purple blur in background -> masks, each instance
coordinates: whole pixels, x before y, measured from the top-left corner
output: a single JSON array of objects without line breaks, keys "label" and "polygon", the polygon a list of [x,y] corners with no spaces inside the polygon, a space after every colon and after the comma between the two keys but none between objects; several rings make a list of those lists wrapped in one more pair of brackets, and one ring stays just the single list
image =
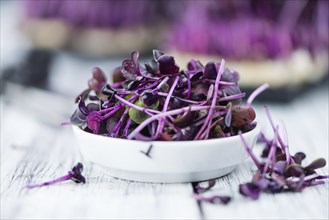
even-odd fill
[{"label": "purple blur in background", "polygon": [[329,1],[325,0],[317,0],[309,1],[305,0],[291,1],[285,1],[281,0],[275,1],[245,0],[219,1],[209,0],[207,1],[183,1],[179,3],[184,6],[185,10],[180,19],[177,19],[172,30],[168,35],[169,40],[168,47],[175,50],[199,54],[222,55],[223,57],[235,59],[250,59],[277,58],[287,56],[293,51],[299,48],[304,48],[313,53],[322,50],[328,51],[329,14],[328,10],[329,6]]},{"label": "purple blur in background", "polygon": [[96,0],[98,1],[88,0],[79,1],[73,0],[60,1],[36,0],[26,0],[24,3],[26,14],[28,18],[36,18],[40,19],[55,18],[61,19],[70,24],[76,27],[112,28],[118,28],[149,24],[153,16],[155,1],[117,0]]}]

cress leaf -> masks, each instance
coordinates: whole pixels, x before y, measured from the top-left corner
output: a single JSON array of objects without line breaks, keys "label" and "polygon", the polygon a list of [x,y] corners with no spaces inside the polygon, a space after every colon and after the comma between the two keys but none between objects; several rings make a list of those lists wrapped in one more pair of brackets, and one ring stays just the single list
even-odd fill
[{"label": "cress leaf", "polygon": [[[140,124],[148,118],[149,118],[149,115],[144,112],[138,110],[134,108],[130,108],[128,113],[130,118],[135,122],[135,123]],[[138,100],[135,103],[135,105],[146,108],[146,106],[142,101]],[[150,106],[149,107],[149,108],[154,109],[158,108],[159,102],[158,100],[157,102]]]}]

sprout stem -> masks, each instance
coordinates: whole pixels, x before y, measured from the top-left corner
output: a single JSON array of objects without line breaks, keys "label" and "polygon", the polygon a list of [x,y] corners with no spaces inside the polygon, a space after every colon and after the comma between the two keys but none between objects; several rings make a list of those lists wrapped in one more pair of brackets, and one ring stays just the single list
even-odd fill
[{"label": "sprout stem", "polygon": [[[180,100],[188,103],[197,104],[202,104],[206,102],[203,102],[190,100],[175,96],[171,96],[172,98],[176,98]],[[160,96],[162,96],[167,97],[168,95],[168,93],[160,92],[156,93]]]},{"label": "sprout stem", "polygon": [[[143,128],[153,121],[158,119],[161,118],[174,115],[181,114],[189,110],[190,108],[190,111],[195,111],[206,110],[210,109],[210,106],[189,106],[179,109],[177,109],[161,113],[152,116],[144,121],[133,131],[128,135],[127,139],[131,139],[135,137],[136,134],[140,132]],[[215,109],[222,109],[220,110],[226,109],[226,107],[220,106],[215,106]]]},{"label": "sprout stem", "polygon": [[168,75],[167,77],[166,77],[160,82],[156,88],[156,90],[160,90],[163,84],[167,82],[169,79]]},{"label": "sprout stem", "polygon": [[189,99],[190,98],[191,90],[191,85],[190,74],[187,70],[186,75],[187,73],[187,84],[188,88],[187,86],[188,93],[187,91],[186,99]]},{"label": "sprout stem", "polygon": [[[273,121],[271,115],[267,106],[264,106],[265,110],[266,113],[271,125],[274,132],[275,132],[276,129]],[[283,153],[286,154],[287,150],[285,149],[289,147],[285,145],[279,133],[278,132],[277,138],[283,150]],[[287,161],[289,161],[288,159],[289,155],[286,155]]]},{"label": "sprout stem", "polygon": [[153,109],[147,108],[146,108],[139,106],[136,105],[124,99],[117,95],[114,95],[114,97],[123,103],[129,106],[130,107],[135,108],[135,109],[143,112],[151,116],[154,115],[150,112],[156,113],[160,113],[161,112]]},{"label": "sprout stem", "polygon": [[130,108],[129,106],[128,108],[126,108],[119,121],[115,127],[114,128],[112,132],[111,137],[117,137],[118,134],[122,126],[123,122],[123,121],[126,117]]},{"label": "sprout stem", "polygon": [[221,98],[218,99],[218,102],[228,101],[237,99],[245,97],[246,94],[244,92],[242,93],[233,95]]},{"label": "sprout stem", "polygon": [[259,161],[258,161],[256,157],[253,153],[251,149],[247,143],[244,137],[243,136],[241,131],[239,131],[239,135],[248,153],[254,162],[258,169],[259,170],[261,170],[261,166]]},{"label": "sprout stem", "polygon": [[127,120],[125,127],[122,134],[123,137],[127,137],[129,128],[132,122],[132,119],[129,117]]},{"label": "sprout stem", "polygon": [[206,127],[207,127],[206,134],[206,138],[208,137],[210,126],[211,124],[209,120],[210,120],[213,114],[214,108],[216,104],[217,100],[219,86],[218,82],[219,83],[221,76],[224,71],[225,64],[225,60],[223,59],[222,59],[219,70],[218,71],[214,87],[215,85],[211,106],[208,113],[207,117],[204,123],[199,131],[195,137],[194,140],[198,140],[200,136]]},{"label": "sprout stem", "polygon": [[118,106],[113,106],[109,108],[107,108],[99,111],[97,112],[101,114],[106,113],[116,108]]},{"label": "sprout stem", "polygon": [[[115,113],[125,106],[125,104],[123,103],[121,103],[115,107],[112,111],[107,114],[103,116],[102,116],[101,120],[104,120],[115,114]],[[131,97],[128,101],[126,100],[124,100],[130,103],[130,101],[134,101],[138,96],[139,95],[135,95]]]},{"label": "sprout stem", "polygon": [[250,107],[250,106],[253,101],[258,95],[264,91],[269,88],[269,84],[267,83],[265,83],[263,84],[255,90],[252,93],[249,97],[246,103],[246,106],[249,107]]},{"label": "sprout stem", "polygon": [[[277,147],[277,140],[278,130],[278,126],[277,126],[275,131],[275,135],[273,140],[271,144],[270,151],[266,160],[263,171],[262,175],[265,175],[267,173],[268,167],[271,162],[275,160],[275,155]],[[272,165],[272,170],[273,168],[273,163]]]},{"label": "sprout stem", "polygon": [[[179,79],[179,77],[178,75],[175,79],[174,83],[173,83],[172,87],[171,87],[167,97],[166,98],[163,108],[162,112],[166,112],[167,110],[170,99],[177,84]],[[160,121],[159,119],[159,124],[157,129],[155,137],[159,137],[158,136],[163,129],[164,125],[164,122],[165,124],[163,117]]]},{"label": "sprout stem", "polygon": [[30,189],[40,187],[51,185],[66,181],[71,179],[73,175],[74,174],[70,173],[66,175],[58,178],[54,180],[38,184],[31,185],[27,185],[26,188]]}]

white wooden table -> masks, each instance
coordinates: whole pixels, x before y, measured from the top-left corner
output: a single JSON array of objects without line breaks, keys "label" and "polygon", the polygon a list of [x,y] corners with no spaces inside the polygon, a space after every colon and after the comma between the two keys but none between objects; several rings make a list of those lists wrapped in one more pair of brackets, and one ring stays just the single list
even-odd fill
[{"label": "white wooden table", "polygon": [[[329,183],[305,189],[302,193],[262,194],[258,201],[252,201],[241,196],[238,192],[238,184],[251,180],[252,172],[255,168],[250,161],[241,164],[233,173],[218,179],[213,193],[233,196],[233,201],[227,205],[214,205],[196,202],[192,197],[193,192],[191,184],[156,184],[133,182],[117,179],[103,174],[96,165],[83,160],[79,154],[77,143],[72,133],[70,126],[62,127],[58,124],[67,119],[74,108],[73,102],[58,95],[40,93],[32,90],[16,89],[8,96],[1,96],[1,219],[119,219],[123,218],[136,219],[285,219],[329,219],[328,207],[329,201]],[[315,90],[287,105],[277,104],[268,104],[273,116],[277,121],[284,120],[288,130],[291,152],[303,151],[307,154],[306,163],[323,156],[328,162],[328,85]],[[28,190],[23,188],[27,184],[50,180],[65,174],[77,161],[82,161],[85,167],[84,174],[87,179],[87,184],[79,185],[71,181],[52,186]],[[254,105],[258,114],[258,119],[265,129],[269,128],[262,105]],[[321,174],[329,174],[328,166],[320,171]],[[262,146],[256,146],[255,152],[259,155]]]}]

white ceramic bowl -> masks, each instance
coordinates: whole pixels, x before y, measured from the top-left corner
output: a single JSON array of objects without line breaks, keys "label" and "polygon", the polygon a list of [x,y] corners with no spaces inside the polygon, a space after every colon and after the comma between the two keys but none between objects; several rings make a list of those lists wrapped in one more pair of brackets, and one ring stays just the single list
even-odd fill
[{"label": "white ceramic bowl", "polygon": [[[111,176],[128,180],[147,182],[172,183],[201,181],[216,178],[227,174],[233,171],[237,165],[247,159],[248,155],[239,136],[230,137],[218,139],[213,139],[198,141],[185,141],[175,142],[155,141],[149,142],[112,138],[93,134],[83,131],[78,126],[73,126],[73,130],[80,146],[80,150],[84,158],[101,166]],[[255,145],[261,127],[258,124],[253,130],[243,134],[250,147]],[[153,147],[150,153],[151,158],[140,152],[145,151],[149,148],[151,143]]]}]

